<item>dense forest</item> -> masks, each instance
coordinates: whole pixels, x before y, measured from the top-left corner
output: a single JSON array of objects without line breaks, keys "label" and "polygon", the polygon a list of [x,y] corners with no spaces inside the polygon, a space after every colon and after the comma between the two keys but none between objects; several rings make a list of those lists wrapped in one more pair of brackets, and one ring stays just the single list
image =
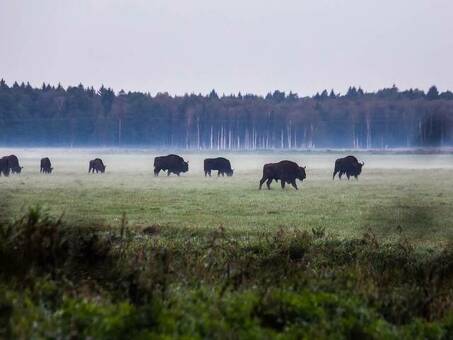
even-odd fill
[{"label": "dense forest", "polygon": [[351,148],[374,149],[387,148],[436,147],[453,145],[453,93],[449,91],[440,93],[434,85],[427,93],[417,89],[401,91],[395,86],[371,93],[365,92],[360,88],[352,87],[343,95],[327,90],[310,97],[299,97],[296,93],[273,92],[264,97],[250,94],[224,95],[219,96],[214,90],[208,95],[187,94],[183,96],[172,96],[167,93],[159,93],[154,96],[147,93],[121,91],[116,93],[110,88],[102,87],[98,90],[80,85],[66,88],[44,84],[39,88],[34,88],[28,84],[9,84],[0,80],[0,145],[67,146],[140,146],[203,149],[256,149]]}]

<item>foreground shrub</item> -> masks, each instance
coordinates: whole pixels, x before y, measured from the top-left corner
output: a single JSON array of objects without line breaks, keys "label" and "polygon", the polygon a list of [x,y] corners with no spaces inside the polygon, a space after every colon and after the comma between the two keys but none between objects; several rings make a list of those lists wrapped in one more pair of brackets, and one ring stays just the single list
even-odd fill
[{"label": "foreground shrub", "polygon": [[27,214],[13,223],[8,223],[0,226],[0,264],[4,278],[11,277],[18,277],[22,278],[33,271],[40,271],[54,276],[68,265],[73,266],[79,263],[92,265],[106,260],[110,250],[110,245],[108,240],[99,236],[102,230],[91,227],[76,228],[64,226],[61,219],[55,219],[38,207],[29,209]]},{"label": "foreground shrub", "polygon": [[329,238],[319,230],[308,232],[281,227],[274,235],[265,235],[245,240],[221,228],[210,232],[189,230],[167,231],[161,226],[158,233],[128,227],[124,217],[121,227],[68,226],[39,209],[31,209],[23,218],[0,226],[0,337],[84,338],[89,337],[110,339],[115,338],[180,337],[188,335],[197,338],[267,338],[281,336],[287,338],[407,338],[450,339],[453,335],[453,245],[437,251],[416,249],[402,237],[395,243],[381,244],[370,231],[358,240],[338,240]]}]

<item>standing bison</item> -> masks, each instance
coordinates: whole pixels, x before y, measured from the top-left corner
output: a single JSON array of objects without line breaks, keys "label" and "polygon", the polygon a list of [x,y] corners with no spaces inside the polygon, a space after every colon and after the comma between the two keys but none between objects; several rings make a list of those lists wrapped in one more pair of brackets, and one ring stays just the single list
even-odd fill
[{"label": "standing bison", "polygon": [[97,174],[99,172],[104,173],[106,167],[103,162],[100,158],[96,158],[96,159],[90,161],[89,164],[89,174],[90,172],[94,173],[96,171]]},{"label": "standing bison", "polygon": [[263,168],[263,176],[260,182],[259,189],[261,190],[262,184],[266,181],[267,188],[270,190],[270,185],[273,180],[277,181],[280,180],[282,189],[284,189],[286,183],[291,184],[297,191],[298,189],[296,182],[296,179],[303,181],[306,177],[305,167],[301,167],[296,163],[288,160],[284,160],[277,163],[273,163],[265,164]]},{"label": "standing bison", "polygon": [[6,156],[1,158],[0,159],[0,176],[2,175],[6,177],[9,176],[10,172],[9,166],[8,163],[8,157]]},{"label": "standing bison", "polygon": [[154,175],[157,176],[161,170],[167,171],[167,177],[170,173],[174,173],[178,176],[180,176],[180,173],[184,173],[188,171],[188,162],[184,161],[184,159],[178,155],[170,154],[171,155],[155,157],[154,162]]},{"label": "standing bison", "polygon": [[20,174],[23,168],[19,165],[19,161],[17,157],[18,156],[13,155],[7,156],[8,167],[12,174]]},{"label": "standing bison", "polygon": [[43,173],[49,174],[52,173],[53,167],[51,166],[51,162],[49,158],[45,157],[47,158],[42,158],[40,164],[40,172]]},{"label": "standing bison", "polygon": [[352,175],[353,176],[357,179],[359,174],[360,176],[364,162],[359,163],[356,157],[352,156],[348,156],[346,157],[337,159],[335,162],[335,166],[333,174],[333,179],[334,179],[337,173],[340,180],[343,174],[346,174],[348,181]]},{"label": "standing bison", "polygon": [[218,171],[218,176],[222,175],[223,177],[225,174],[229,177],[233,175],[233,170],[231,167],[230,161],[229,160],[222,157],[217,157],[219,158],[209,158],[204,160],[204,172],[206,177],[207,175],[211,176],[211,171],[214,170]]}]

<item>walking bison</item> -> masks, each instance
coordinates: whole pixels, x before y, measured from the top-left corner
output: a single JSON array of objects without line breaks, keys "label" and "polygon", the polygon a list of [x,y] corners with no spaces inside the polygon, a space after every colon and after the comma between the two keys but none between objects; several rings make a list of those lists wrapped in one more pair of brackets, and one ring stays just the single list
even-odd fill
[{"label": "walking bison", "polygon": [[204,160],[204,172],[206,177],[207,175],[211,176],[211,170],[218,171],[217,175],[220,176],[220,175],[224,176],[225,174],[229,177],[233,175],[233,169],[231,168],[231,164],[229,160],[225,158],[221,157],[217,157],[219,158],[209,158]]},{"label": "walking bison", "polygon": [[40,164],[40,172],[43,173],[49,174],[52,173],[53,167],[51,166],[51,162],[49,158],[47,157],[43,158],[42,157]]},{"label": "walking bison", "polygon": [[335,162],[335,166],[333,174],[333,180],[338,172],[338,177],[341,181],[342,174],[346,174],[348,181],[352,175],[357,179],[361,173],[364,162],[359,162],[356,157],[352,156],[348,156],[346,157],[337,159]]},{"label": "walking bison", "polygon": [[168,177],[170,173],[174,173],[178,176],[180,176],[180,173],[184,173],[188,171],[188,162],[184,161],[184,159],[177,155],[172,154],[165,156],[161,156],[155,157],[154,162],[154,175],[157,176],[161,170],[166,171]]},{"label": "walking bison", "polygon": [[103,162],[102,159],[98,158],[95,159],[90,161],[89,164],[89,170],[88,172],[94,173],[96,170],[96,173],[100,173],[98,172],[104,173],[106,167]]},{"label": "walking bison", "polygon": [[298,189],[296,182],[296,179],[303,181],[306,177],[305,167],[301,167],[296,163],[288,160],[284,160],[277,163],[273,163],[265,164],[263,168],[263,175],[260,181],[259,187],[260,191],[262,186],[265,181],[266,181],[267,188],[270,190],[270,185],[274,179],[276,181],[280,180],[281,184],[281,188],[284,189],[286,183],[291,184],[297,191]]}]

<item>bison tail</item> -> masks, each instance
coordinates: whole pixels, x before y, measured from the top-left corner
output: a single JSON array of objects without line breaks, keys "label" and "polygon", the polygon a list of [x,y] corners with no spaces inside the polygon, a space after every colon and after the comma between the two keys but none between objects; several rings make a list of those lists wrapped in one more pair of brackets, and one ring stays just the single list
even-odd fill
[{"label": "bison tail", "polygon": [[339,170],[338,171],[337,167],[335,167],[333,174],[332,180],[334,180],[335,177]]}]

